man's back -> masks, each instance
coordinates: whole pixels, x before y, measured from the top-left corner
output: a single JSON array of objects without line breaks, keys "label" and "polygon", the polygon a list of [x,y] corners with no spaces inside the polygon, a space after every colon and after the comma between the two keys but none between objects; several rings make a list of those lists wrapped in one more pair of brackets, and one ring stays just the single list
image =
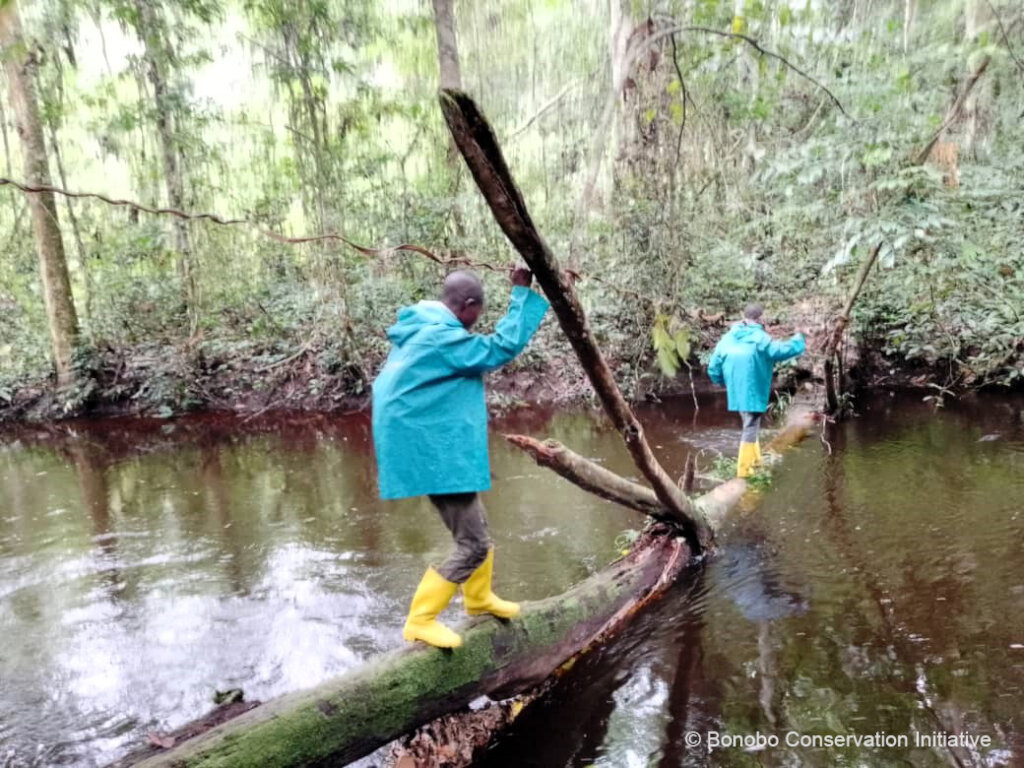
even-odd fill
[{"label": "man's back", "polygon": [[373,432],[378,463],[381,498],[388,499],[422,495],[485,491],[491,487],[487,437],[487,415],[482,374],[508,363],[521,351],[537,329],[548,305],[542,297],[525,287],[513,287],[509,311],[490,335],[471,334],[442,302],[426,301],[401,309],[397,323],[387,331],[393,347],[373,386]]},{"label": "man's back", "polygon": [[737,324],[723,337],[715,348],[709,368],[709,375],[715,383],[727,386],[728,410],[761,413],[767,410],[773,370],[775,363],[803,354],[805,346],[803,336],[798,334],[788,341],[775,341],[758,323],[742,322]]}]

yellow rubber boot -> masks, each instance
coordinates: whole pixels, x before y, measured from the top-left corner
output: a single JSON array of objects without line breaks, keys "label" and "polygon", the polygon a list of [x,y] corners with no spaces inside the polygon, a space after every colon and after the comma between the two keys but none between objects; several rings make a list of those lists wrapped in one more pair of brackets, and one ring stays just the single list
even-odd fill
[{"label": "yellow rubber boot", "polygon": [[748,478],[753,474],[753,470],[757,456],[757,450],[756,443],[741,442],[737,462],[737,477],[742,478]]},{"label": "yellow rubber boot", "polygon": [[457,591],[458,585],[447,580],[431,567],[427,569],[417,589],[412,601],[409,614],[403,630],[403,636],[406,641],[413,642],[418,640],[433,646],[443,648],[456,648],[462,645],[462,638],[456,633],[437,620],[437,616],[443,611]]},{"label": "yellow rubber boot", "polygon": [[492,547],[485,560],[463,585],[466,611],[471,615],[476,615],[488,613],[503,619],[511,619],[520,616],[520,608],[519,604],[498,598],[492,591],[492,582],[494,562],[494,551]]},{"label": "yellow rubber boot", "polygon": [[763,456],[760,445],[759,440],[754,442],[754,455],[753,468],[764,468],[764,463]]}]

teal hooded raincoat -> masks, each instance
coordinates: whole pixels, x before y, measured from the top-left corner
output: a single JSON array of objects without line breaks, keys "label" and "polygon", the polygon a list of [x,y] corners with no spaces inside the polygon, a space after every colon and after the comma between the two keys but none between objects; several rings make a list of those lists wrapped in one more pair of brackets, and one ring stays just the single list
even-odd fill
[{"label": "teal hooded raincoat", "polygon": [[757,413],[766,412],[769,401],[774,364],[801,355],[805,350],[804,336],[798,333],[787,341],[775,341],[759,324],[742,322],[735,325],[718,343],[713,353],[708,369],[708,375],[714,383],[727,388],[728,410]]},{"label": "teal hooded raincoat", "polygon": [[438,301],[423,301],[399,311],[398,322],[386,331],[393,347],[373,386],[372,428],[377,461],[380,496],[388,500],[422,495],[487,491],[491,484],[483,374],[509,362],[521,352],[537,330],[548,307],[548,301],[527,287],[513,286],[508,310],[491,335],[471,334],[448,308]]}]

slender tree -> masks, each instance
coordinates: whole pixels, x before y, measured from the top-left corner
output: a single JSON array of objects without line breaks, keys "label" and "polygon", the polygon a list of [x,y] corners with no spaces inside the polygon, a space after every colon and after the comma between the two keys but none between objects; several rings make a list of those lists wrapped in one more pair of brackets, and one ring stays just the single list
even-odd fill
[{"label": "slender tree", "polygon": [[[173,89],[170,81],[173,52],[167,36],[166,26],[158,10],[150,0],[136,0],[132,17],[137,35],[143,44],[143,57],[147,78],[152,88],[155,120],[159,143],[168,204],[172,208],[182,211],[185,207],[185,159],[176,128]],[[190,332],[194,332],[198,322],[195,267],[188,222],[176,217],[172,222],[177,260],[177,268],[189,321]]]},{"label": "slender tree", "polygon": [[[453,0],[433,0],[439,64],[439,80],[441,89],[462,90],[462,79],[459,58]],[[450,176],[450,194],[454,201],[458,191],[461,162],[454,142],[449,135],[446,161]],[[457,202],[453,202],[453,216],[456,232],[461,238],[465,233],[461,209]]]},{"label": "slender tree", "polygon": [[[52,192],[41,192],[27,196],[31,214],[58,383],[63,387],[73,379],[72,356],[79,332],[56,203]],[[16,0],[4,0],[0,6],[0,44],[9,91],[10,106],[14,115],[21,143],[25,180],[30,186],[47,187],[52,185],[42,124],[36,94],[36,59],[24,42],[19,11]]]}]

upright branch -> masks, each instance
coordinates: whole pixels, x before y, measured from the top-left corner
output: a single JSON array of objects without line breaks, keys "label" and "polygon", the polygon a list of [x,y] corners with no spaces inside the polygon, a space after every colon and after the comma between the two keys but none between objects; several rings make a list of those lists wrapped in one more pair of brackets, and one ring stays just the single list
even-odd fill
[{"label": "upright branch", "polygon": [[537,278],[609,418],[620,433],[636,465],[674,521],[689,538],[703,547],[709,546],[714,536],[701,510],[680,490],[657,460],[644,436],[642,428],[617,386],[606,360],[598,347],[572,282],[561,269],[555,257],[533,223],[521,194],[509,170],[492,128],[469,96],[456,90],[443,89],[440,95],[441,106],[452,135],[498,224]]},{"label": "upright branch", "polygon": [[881,241],[873,248],[868,257],[859,269],[852,288],[842,311],[831,331],[826,337],[823,349],[825,359],[824,368],[826,391],[826,405],[828,413],[833,414],[839,410],[838,391],[835,373],[835,363],[840,342],[849,323],[853,307],[863,287],[867,277],[878,257],[882,246]]},{"label": "upright branch", "polygon": [[1017,54],[1010,39],[1007,29],[1002,20],[998,12],[990,0],[986,0],[989,8],[999,28],[1004,43],[1011,58],[1024,75],[1024,62]]},{"label": "upright branch", "polygon": [[959,119],[969,95],[990,64],[991,58],[986,55],[981,61],[965,84],[962,90],[948,111],[943,122],[917,156],[916,163],[920,165],[928,159],[933,148],[945,131]]}]

